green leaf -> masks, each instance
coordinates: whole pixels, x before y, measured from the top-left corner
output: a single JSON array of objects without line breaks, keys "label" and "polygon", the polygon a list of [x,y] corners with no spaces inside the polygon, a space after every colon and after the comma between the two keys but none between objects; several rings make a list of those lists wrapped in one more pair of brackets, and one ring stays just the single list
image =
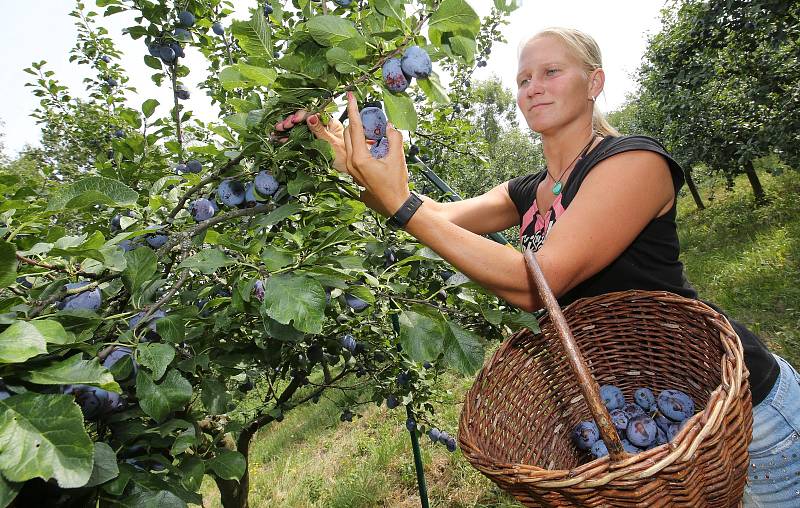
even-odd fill
[{"label": "green leaf", "polygon": [[39,368],[23,374],[22,378],[32,383],[43,385],[85,384],[99,387],[109,391],[120,392],[120,388],[110,372],[100,364],[97,357],[87,360],[81,359],[82,353],[78,353],[66,359],[43,368]]},{"label": "green leaf", "polygon": [[447,365],[465,374],[474,374],[482,365],[484,357],[484,348],[480,341],[479,337],[474,333],[464,329],[452,322],[448,321],[445,331],[443,346],[443,358]]},{"label": "green leaf", "polygon": [[317,281],[309,277],[289,274],[283,274],[271,277],[265,282],[265,293],[262,305],[266,310],[268,316],[285,325],[291,324],[297,330],[309,333],[321,333],[324,320],[324,312],[326,304],[326,296],[323,286]]},{"label": "green leaf", "polygon": [[450,100],[445,90],[440,83],[438,75],[432,73],[429,78],[423,79],[417,79],[416,82],[430,100],[439,104],[449,104]]},{"label": "green leaf", "polygon": [[237,39],[238,46],[244,50],[250,56],[268,59],[272,59],[273,46],[271,40],[271,29],[267,20],[263,15],[262,9],[254,9],[254,16],[249,21],[234,21],[231,26],[232,35]]},{"label": "green leaf", "polygon": [[503,323],[511,327],[522,328],[527,328],[534,333],[538,333],[540,330],[538,321],[534,315],[530,313],[522,311],[512,313],[508,312],[503,313]]},{"label": "green leaf", "polygon": [[379,13],[389,18],[401,20],[405,18],[405,12],[404,5],[402,0],[372,0],[370,3]]},{"label": "green leaf", "polygon": [[[203,475],[205,474],[205,469],[204,462],[200,459],[196,457],[188,457],[178,466],[182,477],[181,482],[184,487],[191,491],[199,491],[202,484]],[[190,431],[194,437],[194,428],[186,430],[186,433],[179,435],[173,446],[172,454],[177,455],[182,452],[176,452],[176,447],[179,451],[178,444],[183,435]]]},{"label": "green leaf", "polygon": [[161,60],[148,54],[149,55],[144,55],[144,61],[147,66],[156,70],[162,70]]},{"label": "green leaf", "polygon": [[0,288],[5,288],[15,282],[17,276],[16,273],[17,266],[16,255],[16,248],[14,244],[0,240]]},{"label": "green leaf", "polygon": [[6,508],[16,497],[23,485],[23,482],[10,482],[1,475],[0,476],[0,508]]},{"label": "green leaf", "polygon": [[154,276],[157,270],[157,264],[158,260],[156,254],[148,247],[140,247],[124,254],[126,263],[126,267],[123,273],[123,282],[130,293],[134,293],[142,287]]},{"label": "green leaf", "polygon": [[305,335],[290,325],[282,324],[267,315],[267,310],[262,306],[259,310],[261,315],[265,332],[269,337],[286,342],[297,342],[303,340]]},{"label": "green leaf", "polygon": [[259,218],[257,222],[259,226],[263,226],[264,227],[276,224],[281,221],[290,216],[299,213],[302,209],[302,205],[296,202],[292,202],[283,205],[262,217]]},{"label": "green leaf", "polygon": [[271,245],[267,245],[262,249],[261,256],[261,260],[266,269],[270,271],[275,271],[291,264],[295,258],[291,251]]},{"label": "green leaf", "polygon": [[125,498],[123,506],[127,508],[188,508],[187,503],[175,494],[167,490],[155,491],[146,491],[135,494]]},{"label": "green leaf", "polygon": [[[175,350],[170,344],[152,343],[144,343],[139,345],[138,350],[138,360],[140,364],[150,369],[153,374],[153,379],[157,381],[163,376],[175,356]],[[167,318],[162,318],[157,323],[157,327],[162,320]]]},{"label": "green leaf", "polygon": [[[184,453],[189,448],[197,443],[195,428],[193,426],[180,433],[172,444],[171,453],[174,456]],[[199,474],[202,476],[202,472]]]},{"label": "green leaf", "polygon": [[38,476],[45,479],[55,478],[61,488],[75,488],[86,484],[92,473],[94,446],[84,427],[81,410],[70,395],[45,395],[29,392],[0,401],[0,470],[5,478],[18,483]]},{"label": "green leaf", "polygon": [[260,67],[243,63],[239,63],[237,66],[239,73],[247,79],[256,84],[261,86],[268,87],[272,85],[277,77],[277,71],[271,68]]},{"label": "green leaf", "polygon": [[420,307],[417,311],[407,310],[399,313],[400,329],[399,340],[405,353],[418,362],[431,361],[436,359],[442,350],[446,324],[439,314]]},{"label": "green leaf", "polygon": [[0,363],[20,363],[38,355],[46,353],[46,338],[32,322],[17,321],[4,330],[0,335]]},{"label": "green leaf", "polygon": [[147,99],[142,105],[141,109],[145,117],[149,118],[154,112],[159,103],[156,99]]},{"label": "green leaf", "polygon": [[135,205],[139,195],[125,184],[116,180],[98,176],[94,176],[83,179],[61,188],[49,198],[47,211],[56,211],[68,208],[79,208],[97,204],[126,207]]},{"label": "green leaf", "polygon": [[311,35],[318,44],[329,47],[335,46],[344,41],[351,38],[356,38],[360,36],[352,22],[337,16],[330,15],[314,16],[307,21],[306,25]]},{"label": "green leaf", "polygon": [[396,94],[384,89],[383,94],[383,101],[386,108],[387,117],[394,125],[398,130],[408,130],[412,131],[416,130],[417,120],[417,114],[412,100],[405,94]]},{"label": "green leaf", "polygon": [[43,335],[47,343],[62,345],[75,343],[76,339],[75,334],[66,331],[60,322],[52,320],[38,320],[29,322],[31,324]]},{"label": "green leaf", "polygon": [[246,458],[240,453],[232,450],[220,449],[215,457],[206,463],[207,467],[211,469],[218,477],[228,480],[239,480],[244,474],[246,467]]},{"label": "green leaf", "polygon": [[467,64],[470,65],[474,62],[474,58],[476,49],[476,43],[474,38],[465,37],[460,35],[456,35],[449,38],[447,42],[454,54],[462,57]]},{"label": "green leaf", "polygon": [[358,64],[353,56],[346,50],[340,47],[332,47],[327,50],[325,54],[328,64],[335,68],[338,72],[347,74],[355,72],[359,70]]},{"label": "green leaf", "polygon": [[235,263],[235,260],[229,257],[218,249],[207,249],[199,252],[183,261],[178,267],[178,269],[185,268],[190,269],[194,269],[206,274],[212,274],[221,267],[227,266]]},{"label": "green leaf", "polygon": [[185,337],[185,323],[178,315],[169,315],[160,319],[156,323],[156,332],[166,341],[175,344],[182,342]]},{"label": "green leaf", "polygon": [[116,455],[113,449],[107,444],[103,442],[95,442],[94,455],[94,460],[92,472],[89,481],[84,487],[93,487],[99,485],[117,477],[119,474]]},{"label": "green leaf", "polygon": [[230,395],[223,384],[219,380],[204,378],[201,383],[201,400],[207,411],[211,414],[222,414],[227,412],[227,405],[230,400]]},{"label": "green leaf", "polygon": [[140,369],[137,374],[136,391],[142,410],[158,422],[164,421],[171,411],[182,408],[191,398],[192,392],[191,384],[175,370],[169,371],[161,384],[156,384],[151,377],[144,369]]},{"label": "green leaf", "polygon": [[219,75],[219,79],[222,86],[225,90],[230,91],[240,88],[245,88],[250,86],[250,81],[242,75],[236,66],[231,66],[223,68]]},{"label": "green leaf", "polygon": [[443,0],[431,17],[428,24],[429,28],[441,32],[452,32],[457,33],[464,30],[474,38],[478,35],[480,28],[480,19],[471,6],[464,0]]},{"label": "green leaf", "polygon": [[499,325],[502,321],[502,311],[498,309],[490,308],[481,306],[480,310],[486,320],[493,325]]}]

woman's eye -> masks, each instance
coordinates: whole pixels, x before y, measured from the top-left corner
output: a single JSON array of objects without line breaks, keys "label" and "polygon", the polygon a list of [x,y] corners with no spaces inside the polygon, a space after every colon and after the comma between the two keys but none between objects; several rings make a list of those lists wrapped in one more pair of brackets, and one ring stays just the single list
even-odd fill
[{"label": "woman's eye", "polygon": [[521,79],[519,83],[519,87],[521,87],[526,86],[529,80],[527,79]]},{"label": "woman's eye", "polygon": [[553,75],[551,74],[554,73],[558,71],[558,69],[549,69],[545,72],[549,75]]}]

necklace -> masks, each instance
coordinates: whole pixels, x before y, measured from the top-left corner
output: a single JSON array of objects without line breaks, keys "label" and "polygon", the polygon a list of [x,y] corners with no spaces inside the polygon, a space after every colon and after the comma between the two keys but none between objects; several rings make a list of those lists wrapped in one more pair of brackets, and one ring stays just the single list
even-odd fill
[{"label": "necklace", "polygon": [[572,167],[579,158],[583,158],[585,156],[596,137],[597,136],[593,135],[589,142],[579,154],[575,158],[562,172],[557,180],[549,173],[549,169],[546,169],[547,173],[553,180],[554,184],[551,190],[554,196],[558,196],[561,192],[563,188],[563,184],[561,179],[569,168]]}]

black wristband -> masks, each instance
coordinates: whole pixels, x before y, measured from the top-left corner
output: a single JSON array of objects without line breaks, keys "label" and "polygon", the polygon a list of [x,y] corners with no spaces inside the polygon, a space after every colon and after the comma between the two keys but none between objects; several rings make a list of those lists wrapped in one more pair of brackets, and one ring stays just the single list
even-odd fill
[{"label": "black wristband", "polygon": [[404,228],[410,219],[422,204],[423,200],[415,193],[411,192],[411,194],[403,204],[387,222],[388,226],[394,229],[399,229]]}]

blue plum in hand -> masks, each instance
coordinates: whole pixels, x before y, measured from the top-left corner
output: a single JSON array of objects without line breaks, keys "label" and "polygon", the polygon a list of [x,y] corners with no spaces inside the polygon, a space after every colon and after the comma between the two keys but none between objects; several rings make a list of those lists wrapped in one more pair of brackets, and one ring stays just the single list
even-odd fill
[{"label": "blue plum in hand", "polygon": [[591,446],[590,450],[592,454],[595,458],[600,458],[608,455],[609,453],[607,446],[603,440],[598,440]]},{"label": "blue plum in hand", "polygon": [[187,11],[180,11],[178,15],[179,24],[184,27],[189,27],[193,26],[195,22],[195,18],[193,14]]},{"label": "blue plum in hand", "polygon": [[590,421],[585,421],[580,423],[573,429],[572,436],[573,441],[578,448],[585,451],[590,449],[593,444],[599,439],[600,435],[599,430],[595,423]]},{"label": "blue plum in hand", "polygon": [[628,423],[629,419],[627,415],[624,410],[620,409],[615,409],[610,412],[611,420],[617,430],[622,431],[626,430]]},{"label": "blue plum in hand", "polygon": [[622,391],[618,387],[611,385],[604,385],[600,387],[600,396],[609,411],[615,409],[622,408],[625,404],[625,400]]},{"label": "blue plum in hand", "polygon": [[365,137],[372,140],[379,140],[386,136],[387,119],[382,109],[377,107],[365,107],[360,113],[362,123]]},{"label": "blue plum in hand", "polygon": [[399,93],[405,91],[409,85],[409,80],[403,72],[400,59],[396,58],[389,58],[384,64],[382,68],[382,75],[386,86],[390,91]]},{"label": "blue plum in hand", "polygon": [[269,171],[260,171],[254,179],[255,191],[258,197],[268,197],[273,195],[279,189],[279,183]]},{"label": "blue plum in hand", "polygon": [[236,180],[226,179],[220,183],[218,190],[218,196],[220,201],[227,206],[236,206],[244,202],[246,191],[242,183]]},{"label": "blue plum in hand", "polygon": [[190,209],[190,213],[197,222],[201,222],[209,219],[213,217],[215,213],[215,208],[211,201],[205,198],[200,198],[191,203]]},{"label": "blue plum in hand", "polygon": [[636,446],[642,448],[648,447],[656,440],[658,427],[651,417],[645,415],[639,415],[629,420],[628,426],[626,430],[626,435],[629,441]]},{"label": "blue plum in hand", "polygon": [[224,35],[224,29],[221,23],[219,22],[215,22],[212,26],[212,30],[215,34],[220,36]]},{"label": "blue plum in hand", "polygon": [[389,148],[389,142],[388,138],[384,137],[372,146],[370,150],[372,157],[379,159],[385,158],[388,154]]},{"label": "blue plum in hand", "polygon": [[669,419],[675,422],[680,422],[689,418],[694,415],[694,401],[686,394],[679,390],[663,390],[659,395],[657,401],[657,405],[660,412]]},{"label": "blue plum in hand", "polygon": [[642,387],[638,388],[634,391],[634,402],[638,405],[646,412],[654,410],[656,405],[656,400],[654,395],[652,391],[647,388]]},{"label": "blue plum in hand", "polygon": [[[86,291],[81,293],[68,296],[57,304],[58,310],[87,310],[96,311],[100,308],[102,301],[101,291],[97,288],[92,289],[94,290]],[[65,289],[69,290],[81,288],[89,284],[88,280],[83,282],[69,283],[65,285]]]},{"label": "blue plum in hand", "polygon": [[405,74],[414,78],[428,78],[432,71],[432,63],[429,55],[424,49],[415,45],[407,48],[402,56],[401,63],[402,70]]}]

